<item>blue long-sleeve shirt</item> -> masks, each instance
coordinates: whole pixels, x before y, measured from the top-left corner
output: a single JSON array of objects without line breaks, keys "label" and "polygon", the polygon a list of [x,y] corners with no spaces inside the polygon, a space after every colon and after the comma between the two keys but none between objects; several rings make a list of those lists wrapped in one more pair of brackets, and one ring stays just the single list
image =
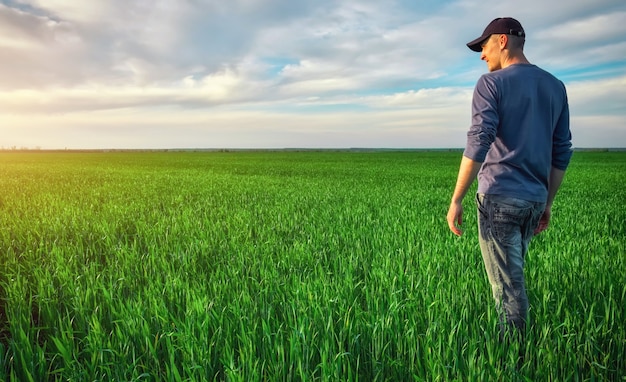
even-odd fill
[{"label": "blue long-sleeve shirt", "polygon": [[572,155],[568,100],[564,84],[552,75],[536,66],[529,64],[514,64],[503,69],[485,74],[480,78],[475,88],[472,103],[472,124],[467,135],[467,143],[464,153],[466,157],[483,163],[478,175],[478,193],[509,196],[531,201],[545,202],[548,194],[548,182],[551,166],[565,171]]}]

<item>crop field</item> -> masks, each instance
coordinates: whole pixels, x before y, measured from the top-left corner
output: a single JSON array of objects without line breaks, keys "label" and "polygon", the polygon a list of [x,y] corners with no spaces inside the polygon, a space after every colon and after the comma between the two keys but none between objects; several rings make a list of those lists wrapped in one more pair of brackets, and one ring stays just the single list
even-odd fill
[{"label": "crop field", "polygon": [[[449,231],[445,219],[462,152],[385,152],[280,151],[265,152],[0,152],[0,380],[25,381],[419,381],[486,380],[557,381],[626,380],[626,152],[576,152],[555,204],[550,228],[532,240],[525,267],[531,309],[526,347],[506,347],[498,341],[497,318],[478,245],[473,187],[465,201],[464,234],[460,239]],[[521,351],[524,362],[516,364]]]}]

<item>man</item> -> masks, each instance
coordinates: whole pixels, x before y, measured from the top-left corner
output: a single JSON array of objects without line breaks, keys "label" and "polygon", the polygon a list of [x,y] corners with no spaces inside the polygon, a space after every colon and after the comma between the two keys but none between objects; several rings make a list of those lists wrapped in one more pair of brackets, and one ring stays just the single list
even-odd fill
[{"label": "man", "polygon": [[523,271],[524,260],[531,237],[547,228],[551,217],[551,207],[571,157],[571,135],[569,125],[569,111],[566,90],[563,83],[547,72],[529,63],[523,52],[525,32],[520,23],[512,18],[497,18],[488,25],[481,36],[466,44],[470,49],[481,53],[481,60],[486,61],[489,72],[481,77],[475,87],[472,104],[472,124],[469,130],[456,185],[447,216],[448,225],[452,232],[460,236],[463,212],[462,201],[474,179],[478,176],[477,204],[480,248],[500,318],[501,334],[524,333],[528,304]]}]

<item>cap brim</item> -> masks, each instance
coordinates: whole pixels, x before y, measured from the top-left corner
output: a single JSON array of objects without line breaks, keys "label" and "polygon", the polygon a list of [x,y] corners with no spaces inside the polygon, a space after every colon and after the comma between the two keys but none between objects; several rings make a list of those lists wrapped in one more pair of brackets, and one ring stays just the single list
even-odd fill
[{"label": "cap brim", "polygon": [[486,40],[489,36],[481,36],[466,44],[468,48],[475,52],[481,52],[482,50],[482,45],[481,47],[482,42]]}]

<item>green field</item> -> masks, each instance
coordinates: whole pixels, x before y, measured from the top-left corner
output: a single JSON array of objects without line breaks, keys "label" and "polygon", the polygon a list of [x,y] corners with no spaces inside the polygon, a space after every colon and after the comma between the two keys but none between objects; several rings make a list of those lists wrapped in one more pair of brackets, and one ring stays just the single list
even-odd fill
[{"label": "green field", "polygon": [[626,152],[576,152],[554,207],[552,226],[532,241],[525,268],[531,309],[524,365],[515,370],[516,351],[498,344],[497,319],[478,246],[475,207],[471,195],[466,198],[465,235],[458,239],[448,229],[445,219],[460,160],[459,152],[134,152],[90,153],[0,152],[0,380],[38,381],[317,380],[325,381],[488,380],[626,380]]}]

